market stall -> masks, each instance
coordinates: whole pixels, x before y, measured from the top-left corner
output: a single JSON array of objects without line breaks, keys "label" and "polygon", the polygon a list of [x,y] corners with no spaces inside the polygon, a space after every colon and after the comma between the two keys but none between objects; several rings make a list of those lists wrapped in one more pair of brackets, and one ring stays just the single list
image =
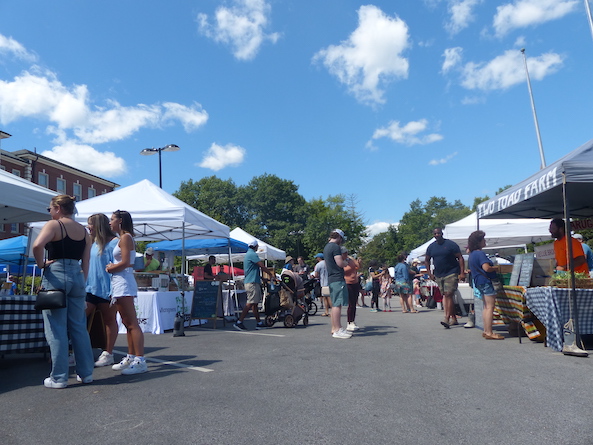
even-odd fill
[{"label": "market stall", "polygon": [[[516,185],[504,191],[492,199],[478,205],[477,212],[480,220],[488,218],[564,218],[566,224],[565,231],[567,235],[571,233],[570,218],[587,218],[593,216],[593,207],[590,200],[593,195],[593,139],[575,150]],[[569,309],[568,321],[563,325],[564,333],[561,339],[564,340],[563,352],[568,355],[587,355],[586,351],[580,349],[580,332],[581,324],[588,327],[589,319],[593,314],[585,312],[582,316],[579,312],[584,302],[578,296],[582,291],[576,288],[573,272],[572,286],[564,292],[542,291],[554,295],[564,295]],[[528,305],[535,313],[539,311],[538,318],[546,325],[546,329],[553,331],[557,330],[553,320],[564,320],[553,315],[553,305],[537,304],[538,298],[528,299]],[[569,269],[573,269],[572,243],[568,243]]]}]

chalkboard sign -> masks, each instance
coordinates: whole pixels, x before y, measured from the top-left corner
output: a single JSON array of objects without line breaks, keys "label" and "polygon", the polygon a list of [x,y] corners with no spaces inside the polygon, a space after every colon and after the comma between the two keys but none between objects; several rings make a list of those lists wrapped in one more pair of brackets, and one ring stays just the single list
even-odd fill
[{"label": "chalkboard sign", "polygon": [[515,256],[511,278],[509,284],[512,286],[521,286],[528,287],[530,286],[534,263],[534,253],[529,253],[527,254],[519,254]]},{"label": "chalkboard sign", "polygon": [[214,328],[216,324],[219,297],[220,293],[220,281],[196,281],[192,302],[191,315],[192,319],[214,319]]},{"label": "chalkboard sign", "polygon": [[524,254],[519,277],[519,286],[529,287],[531,282],[531,278],[533,270],[534,256],[533,252],[532,253]]},{"label": "chalkboard sign", "polygon": [[524,254],[517,254],[514,259],[513,267],[511,277],[509,281],[509,285],[512,286],[518,286],[521,267],[523,260]]}]

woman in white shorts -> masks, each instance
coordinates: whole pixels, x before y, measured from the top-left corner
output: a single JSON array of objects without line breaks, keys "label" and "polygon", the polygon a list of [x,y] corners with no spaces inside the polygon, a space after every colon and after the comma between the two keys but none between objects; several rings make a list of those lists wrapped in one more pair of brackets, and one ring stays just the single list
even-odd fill
[{"label": "woman in white shorts", "polygon": [[136,311],[134,304],[134,299],[137,295],[137,286],[133,271],[133,263],[136,255],[133,235],[133,223],[131,215],[126,211],[117,210],[112,215],[110,221],[111,229],[119,235],[119,241],[113,250],[114,263],[106,265],[106,271],[111,274],[111,283],[112,301],[116,306],[118,311],[127,330],[128,354],[117,364],[113,365],[112,369],[121,371],[125,375],[137,374],[147,372],[147,366],[144,356],[144,336],[138,322]]}]

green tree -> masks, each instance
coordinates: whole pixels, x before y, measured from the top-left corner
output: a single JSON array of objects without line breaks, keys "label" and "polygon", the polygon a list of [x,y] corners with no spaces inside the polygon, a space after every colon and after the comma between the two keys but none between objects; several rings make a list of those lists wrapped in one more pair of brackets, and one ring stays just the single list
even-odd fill
[{"label": "green tree", "polygon": [[447,224],[454,222],[470,214],[471,210],[466,206],[457,200],[452,203],[448,202],[445,197],[432,197],[423,205],[419,199],[412,202],[410,207],[410,211],[406,212],[402,218],[398,227],[398,231],[401,249],[408,252],[422,244],[431,238],[433,228],[438,227],[443,227]]},{"label": "green tree", "polygon": [[312,255],[323,250],[324,246],[326,245],[329,233],[334,229],[339,228],[344,231],[347,237],[346,245],[353,254],[359,251],[366,235],[365,230],[366,228],[361,214],[358,210],[356,196],[352,195],[346,197],[342,195],[330,196],[325,200],[318,198],[309,201],[306,208],[307,220],[303,236],[303,243],[307,252]]},{"label": "green tree", "polygon": [[265,174],[253,178],[248,185],[242,188],[239,195],[245,207],[247,219],[244,229],[256,237],[288,252],[295,252],[298,248],[298,240],[288,234],[303,231],[306,223],[306,215],[305,211],[306,201],[298,192],[298,186],[292,181],[282,179],[274,175]]},{"label": "green tree", "polygon": [[360,254],[363,261],[362,265],[364,270],[369,267],[370,261],[375,260],[380,264],[387,264],[392,267],[395,264],[398,253],[402,250],[397,227],[394,225],[390,225],[387,232],[383,232],[376,235],[366,244],[362,248]]},{"label": "green tree", "polygon": [[246,211],[240,198],[241,194],[239,190],[231,179],[227,180],[223,180],[215,176],[201,178],[199,181],[188,180],[181,183],[179,190],[173,193],[174,196],[205,214],[224,224],[228,225],[231,229],[235,227],[242,227],[246,220]]}]

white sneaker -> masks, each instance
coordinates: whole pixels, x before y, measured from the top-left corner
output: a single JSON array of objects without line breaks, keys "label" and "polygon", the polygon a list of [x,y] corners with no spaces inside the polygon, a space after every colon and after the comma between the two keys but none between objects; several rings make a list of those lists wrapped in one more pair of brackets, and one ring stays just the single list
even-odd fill
[{"label": "white sneaker", "polygon": [[356,331],[360,329],[355,323],[356,322],[349,322],[347,326],[346,330],[352,332],[352,331]]},{"label": "white sneaker", "polygon": [[119,363],[112,365],[112,369],[116,371],[120,371],[127,368],[131,365],[133,359],[126,355]]},{"label": "white sneaker", "polygon": [[124,375],[128,375],[139,374],[144,373],[148,371],[146,362],[145,360],[140,358],[141,357],[136,357],[130,365],[130,366],[124,369],[120,372]]},{"label": "white sneaker", "polygon": [[54,381],[52,377],[47,377],[44,381],[44,386],[48,388],[57,389],[67,388],[67,382],[58,382]]},{"label": "white sneaker", "polygon": [[332,334],[333,339],[334,338],[347,339],[352,337],[352,333],[348,332],[342,328],[340,328],[340,329]]},{"label": "white sneaker", "polygon": [[76,379],[77,381],[84,384],[89,384],[93,382],[93,378],[92,375],[84,378],[82,378],[78,375],[77,374]]},{"label": "white sneaker", "polygon": [[112,365],[114,364],[114,361],[113,354],[108,353],[107,351],[103,351],[94,365],[96,367],[100,367]]}]

